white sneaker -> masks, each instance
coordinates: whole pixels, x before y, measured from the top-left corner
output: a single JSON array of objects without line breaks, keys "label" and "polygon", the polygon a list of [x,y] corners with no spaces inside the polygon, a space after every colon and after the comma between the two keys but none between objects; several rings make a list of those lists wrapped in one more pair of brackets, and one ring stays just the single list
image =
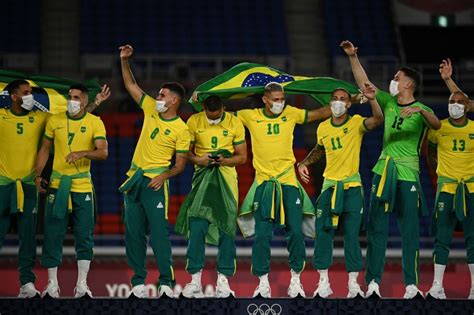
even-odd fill
[{"label": "white sneaker", "polygon": [[431,288],[430,289],[426,294],[426,296],[430,295],[432,297],[436,299],[446,299],[446,296],[442,284],[437,281],[434,281]]},{"label": "white sneaker", "polygon": [[374,281],[376,280],[372,280],[369,284],[368,287],[368,289],[365,296],[366,298],[373,297],[374,293],[379,298],[381,298],[381,295],[379,290],[379,286],[377,282]]},{"label": "white sneaker", "polygon": [[403,298],[406,299],[413,299],[419,292],[423,297],[423,293],[416,287],[416,285],[411,284],[413,285],[410,285],[406,286],[406,290],[404,295]]},{"label": "white sneaker", "polygon": [[219,298],[226,298],[230,296],[231,295],[235,297],[235,292],[232,290],[230,288],[227,277],[224,275],[219,273],[218,276],[216,286],[216,297]]},{"label": "white sneaker", "polygon": [[209,298],[215,297],[215,291],[213,285],[209,284],[207,285],[206,286],[204,292],[204,297]]},{"label": "white sneaker", "polygon": [[41,296],[44,297],[45,297],[47,293],[51,298],[59,298],[59,295],[60,289],[58,285],[59,284],[54,282],[50,280],[49,279],[47,286],[43,292],[42,292]]},{"label": "white sneaker", "polygon": [[347,298],[354,298],[358,296],[359,295],[360,297],[364,297],[364,294],[360,287],[360,285],[356,282],[358,281],[350,281],[348,285],[348,293]]},{"label": "white sneaker", "polygon": [[261,276],[259,284],[255,290],[253,294],[253,297],[256,297],[257,295],[261,295],[261,297],[266,298],[271,298],[271,288],[268,279],[262,279],[262,277]]},{"label": "white sneaker", "polygon": [[469,300],[473,300],[474,298],[474,287],[471,287],[470,291],[470,295],[468,297]]},{"label": "white sneaker", "polygon": [[87,285],[86,281],[82,281],[78,284],[77,284],[74,290],[74,297],[76,298],[80,298],[86,295],[86,294],[90,297],[92,298],[92,294],[88,286]]},{"label": "white sneaker", "polygon": [[133,286],[129,293],[129,296],[127,297],[131,297],[132,295],[138,298],[147,298],[149,297],[148,290],[147,290],[145,285],[144,284],[140,284],[140,285]]},{"label": "white sneaker", "polygon": [[21,286],[18,298],[32,298],[38,295],[40,295],[40,291],[36,290],[34,283],[30,282],[29,282],[22,286]]},{"label": "white sneaker", "polygon": [[183,296],[187,298],[203,298],[204,296],[202,289],[202,285],[193,281],[189,282],[191,283],[186,284],[186,285],[182,291]]},{"label": "white sneaker", "polygon": [[315,297],[318,295],[322,298],[326,298],[333,294],[333,292],[328,281],[324,280],[322,281],[320,280],[318,284],[318,286],[313,294],[313,297]]},{"label": "white sneaker", "polygon": [[302,297],[306,297],[305,292],[300,280],[300,273],[294,272],[296,271],[291,270],[291,277],[290,284],[287,291],[289,297],[291,298],[295,298],[299,295]]},{"label": "white sneaker", "polygon": [[180,294],[181,294],[183,289],[181,285],[180,284],[176,284],[173,289],[173,294],[175,298],[179,298]]},{"label": "white sneaker", "polygon": [[173,289],[172,291],[171,287],[164,285],[160,285],[158,289],[158,298],[163,297],[161,296],[165,295],[170,298],[173,298],[174,296]]}]

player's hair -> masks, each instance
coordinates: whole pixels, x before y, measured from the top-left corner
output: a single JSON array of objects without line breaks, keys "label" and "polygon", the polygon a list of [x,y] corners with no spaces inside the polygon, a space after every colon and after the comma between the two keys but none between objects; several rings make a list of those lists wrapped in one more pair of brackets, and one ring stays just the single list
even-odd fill
[{"label": "player's hair", "polygon": [[421,80],[421,77],[418,71],[412,68],[404,66],[399,69],[399,71],[401,71],[414,82],[414,90],[416,90],[420,84]]},{"label": "player's hair", "polygon": [[9,95],[11,95],[17,91],[20,87],[22,85],[29,85],[29,82],[25,80],[21,79],[18,79],[11,82],[7,85],[6,90],[8,91]]},{"label": "player's hair", "polygon": [[284,92],[284,89],[282,85],[276,82],[271,82],[267,84],[266,84],[264,88],[264,94],[268,94],[274,92]]},{"label": "player's hair", "polygon": [[180,100],[184,98],[185,96],[185,88],[180,83],[174,82],[167,82],[161,85],[161,89],[163,89],[165,88],[169,90],[173,93],[177,95],[180,99]]},{"label": "player's hair", "polygon": [[83,93],[88,94],[88,92],[89,92],[87,87],[84,84],[79,83],[71,85],[69,89],[72,90],[72,89],[79,90]]},{"label": "player's hair", "polygon": [[348,97],[349,100],[351,100],[351,93],[350,95],[349,91],[342,87],[340,87],[336,88],[332,93],[331,96],[334,96],[334,93],[338,91],[342,91],[346,93]]},{"label": "player's hair", "polygon": [[204,100],[203,104],[206,110],[210,111],[208,112],[213,112],[221,110],[223,107],[223,103],[220,97],[219,97],[215,95],[212,95],[210,96]]},{"label": "player's hair", "polygon": [[470,99],[469,96],[465,93],[459,90],[456,90],[458,91],[453,91],[455,92],[451,93],[449,98],[450,98],[456,94],[459,94],[465,97],[469,103]]}]

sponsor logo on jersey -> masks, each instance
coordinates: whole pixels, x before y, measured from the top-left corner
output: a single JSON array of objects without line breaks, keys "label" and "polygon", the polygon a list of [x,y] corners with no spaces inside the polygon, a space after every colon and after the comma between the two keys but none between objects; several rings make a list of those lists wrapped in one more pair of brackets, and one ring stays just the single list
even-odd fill
[{"label": "sponsor logo on jersey", "polygon": [[157,208],[164,208],[163,203],[160,201],[157,206]]},{"label": "sponsor logo on jersey", "polygon": [[417,191],[415,185],[412,185],[412,188],[409,190],[412,192],[416,192]]},{"label": "sponsor logo on jersey", "polygon": [[165,135],[169,135],[171,132],[171,130],[167,129],[166,129],[164,133]]}]

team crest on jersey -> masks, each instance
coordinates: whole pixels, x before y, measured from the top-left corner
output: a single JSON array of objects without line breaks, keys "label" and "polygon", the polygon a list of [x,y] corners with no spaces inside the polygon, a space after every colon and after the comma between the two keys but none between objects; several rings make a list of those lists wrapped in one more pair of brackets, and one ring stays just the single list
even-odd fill
[{"label": "team crest on jersey", "polygon": [[283,122],[286,122],[287,121],[287,117],[285,116],[283,116],[282,119]]},{"label": "team crest on jersey", "polygon": [[223,136],[226,136],[224,137],[228,136],[228,131],[226,130],[223,131]]},{"label": "team crest on jersey", "polygon": [[29,121],[30,123],[34,123],[34,117],[29,117]]},{"label": "team crest on jersey", "polygon": [[438,211],[444,211],[444,202],[438,202],[437,209],[438,207]]},{"label": "team crest on jersey", "polygon": [[346,126],[343,130],[343,133],[346,134],[348,133],[348,129]]},{"label": "team crest on jersey", "polygon": [[253,210],[256,211],[258,209],[259,203],[260,202],[254,202],[253,205]]},{"label": "team crest on jersey", "polygon": [[171,132],[171,130],[167,129],[166,129],[164,133],[165,135],[169,135]]},{"label": "team crest on jersey", "polygon": [[474,139],[474,134],[472,133],[469,134],[469,139],[472,139],[470,140]]},{"label": "team crest on jersey", "polygon": [[54,194],[50,194],[48,197],[48,202],[52,204],[53,202],[54,204],[55,196]]},{"label": "team crest on jersey", "polygon": [[316,214],[316,218],[321,218],[322,216],[323,210],[321,209],[317,209]]},{"label": "team crest on jersey", "polygon": [[86,127],[84,126],[82,126],[80,130],[83,134],[84,133],[86,132]]}]

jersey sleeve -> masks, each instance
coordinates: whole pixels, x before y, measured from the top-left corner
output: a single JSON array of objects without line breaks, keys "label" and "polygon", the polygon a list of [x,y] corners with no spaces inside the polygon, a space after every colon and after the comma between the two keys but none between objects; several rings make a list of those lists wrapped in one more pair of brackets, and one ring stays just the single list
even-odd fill
[{"label": "jersey sleeve", "polygon": [[249,121],[249,115],[251,111],[249,110],[241,110],[234,112],[234,115],[241,121],[244,126],[247,126]]},{"label": "jersey sleeve", "polygon": [[55,135],[55,120],[54,116],[51,116],[47,119],[46,126],[44,134],[44,137],[50,140],[53,140]]},{"label": "jersey sleeve", "polygon": [[157,111],[155,110],[156,104],[156,100],[148,95],[144,93],[140,101],[139,106],[141,107],[145,114],[150,115]]},{"label": "jersey sleeve", "polygon": [[176,153],[186,153],[189,151],[190,143],[191,138],[190,137],[189,127],[188,129],[185,125],[183,127],[178,134],[178,135],[176,143]]},{"label": "jersey sleeve", "polygon": [[245,132],[244,127],[242,123],[239,119],[235,119],[235,127],[234,134],[233,145],[238,145],[244,143],[245,143]]},{"label": "jersey sleeve", "polygon": [[428,143],[431,145],[437,145],[437,130],[429,129],[428,132]]},{"label": "jersey sleeve", "polygon": [[317,144],[320,146],[324,146],[322,139],[323,139],[322,135],[322,131],[321,124],[319,124],[319,125],[316,132],[317,136]]},{"label": "jersey sleeve", "polygon": [[382,110],[385,110],[386,105],[389,101],[393,99],[393,98],[390,94],[386,92],[381,90],[377,90],[376,95],[377,102],[378,102]]},{"label": "jersey sleeve", "polygon": [[353,117],[354,119],[355,117],[358,128],[360,134],[363,134],[367,132],[368,130],[365,124],[367,118],[359,115],[356,115]]},{"label": "jersey sleeve", "polygon": [[295,118],[295,122],[298,124],[303,124],[307,122],[308,111],[306,109],[302,109],[291,106],[291,111]]},{"label": "jersey sleeve", "polygon": [[103,122],[100,118],[101,117],[96,117],[95,121],[94,122],[94,140],[106,140],[106,131],[105,126]]},{"label": "jersey sleeve", "polygon": [[196,143],[195,142],[196,123],[196,122],[195,115],[190,116],[186,124],[189,130],[190,142],[192,144]]}]

